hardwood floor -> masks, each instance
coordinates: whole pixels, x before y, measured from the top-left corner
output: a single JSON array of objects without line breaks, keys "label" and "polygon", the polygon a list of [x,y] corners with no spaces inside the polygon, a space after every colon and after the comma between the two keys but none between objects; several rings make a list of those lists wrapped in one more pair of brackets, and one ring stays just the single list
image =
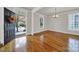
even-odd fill
[{"label": "hardwood floor", "polygon": [[48,31],[47,31],[40,33],[36,34],[33,36],[27,36],[28,40],[27,38],[28,46],[27,44],[28,49],[27,50],[31,52],[67,52],[68,51],[75,52],[79,51],[79,36],[71,35],[61,33]]},{"label": "hardwood floor", "polygon": [[[11,42],[9,43],[8,44],[0,49],[1,51],[10,52],[12,51],[17,52],[26,52],[24,51],[31,52],[79,52],[79,36],[66,34],[57,32],[48,31],[44,31],[44,32],[39,33],[32,35],[34,36],[28,35],[26,39],[26,36],[24,37],[17,38]],[[11,43],[14,42],[16,43]],[[6,46],[7,46],[8,46],[7,48]],[[11,46],[10,47],[10,48],[8,47]]]}]

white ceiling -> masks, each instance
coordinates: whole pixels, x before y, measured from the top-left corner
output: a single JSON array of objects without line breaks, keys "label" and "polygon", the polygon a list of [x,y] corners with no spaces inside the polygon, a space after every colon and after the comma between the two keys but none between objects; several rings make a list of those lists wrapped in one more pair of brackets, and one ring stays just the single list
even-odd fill
[{"label": "white ceiling", "polygon": [[22,7],[22,8],[30,10],[32,10],[36,7]]},{"label": "white ceiling", "polygon": [[[44,7],[42,8],[38,11],[36,12],[47,15],[51,15],[55,13],[55,7]],[[56,13],[61,13],[62,12],[69,11],[77,9],[77,7],[56,7]]]},{"label": "white ceiling", "polygon": [[[40,9],[36,12],[41,14],[48,15],[53,15],[55,12],[55,8],[56,8],[56,13],[59,13],[69,11],[74,10],[79,8],[77,7],[40,7],[42,8]],[[21,7],[25,9],[32,10],[36,8],[37,7]]]}]

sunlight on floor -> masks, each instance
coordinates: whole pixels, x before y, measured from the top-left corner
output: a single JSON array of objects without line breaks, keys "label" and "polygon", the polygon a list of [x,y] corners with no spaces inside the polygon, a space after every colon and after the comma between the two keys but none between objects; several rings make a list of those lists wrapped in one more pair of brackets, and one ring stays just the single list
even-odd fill
[{"label": "sunlight on floor", "polygon": [[26,43],[27,39],[26,41],[26,36],[18,38],[15,39],[15,51],[18,52],[25,52],[26,50]]},{"label": "sunlight on floor", "polygon": [[40,43],[43,44],[44,42],[44,35],[41,35],[39,39],[40,39]]},{"label": "sunlight on floor", "polygon": [[69,38],[69,45],[68,43],[69,47],[69,51],[72,52],[78,52],[79,50],[79,40],[77,39]]}]

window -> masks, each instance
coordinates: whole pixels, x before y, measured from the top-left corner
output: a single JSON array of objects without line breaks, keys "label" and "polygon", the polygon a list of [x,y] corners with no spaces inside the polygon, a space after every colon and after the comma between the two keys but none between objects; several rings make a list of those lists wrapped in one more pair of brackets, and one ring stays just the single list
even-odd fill
[{"label": "window", "polygon": [[26,24],[24,20],[24,16],[17,16],[17,20],[15,21],[16,25],[15,29],[16,33],[16,35],[25,33],[26,31]]},{"label": "window", "polygon": [[79,30],[79,13],[75,14],[70,14],[69,17],[69,30]]},{"label": "window", "polygon": [[44,17],[42,15],[40,18],[40,28],[44,28]]}]

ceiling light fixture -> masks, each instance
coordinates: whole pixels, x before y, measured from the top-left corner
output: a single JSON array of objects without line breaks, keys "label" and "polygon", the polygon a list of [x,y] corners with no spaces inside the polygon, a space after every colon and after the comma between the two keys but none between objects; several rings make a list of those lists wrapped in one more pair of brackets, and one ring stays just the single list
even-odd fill
[{"label": "ceiling light fixture", "polygon": [[55,7],[54,11],[55,9],[54,13],[55,12],[53,16],[52,17],[54,18],[58,18],[59,16],[59,14],[58,16],[56,12],[57,10]]}]

